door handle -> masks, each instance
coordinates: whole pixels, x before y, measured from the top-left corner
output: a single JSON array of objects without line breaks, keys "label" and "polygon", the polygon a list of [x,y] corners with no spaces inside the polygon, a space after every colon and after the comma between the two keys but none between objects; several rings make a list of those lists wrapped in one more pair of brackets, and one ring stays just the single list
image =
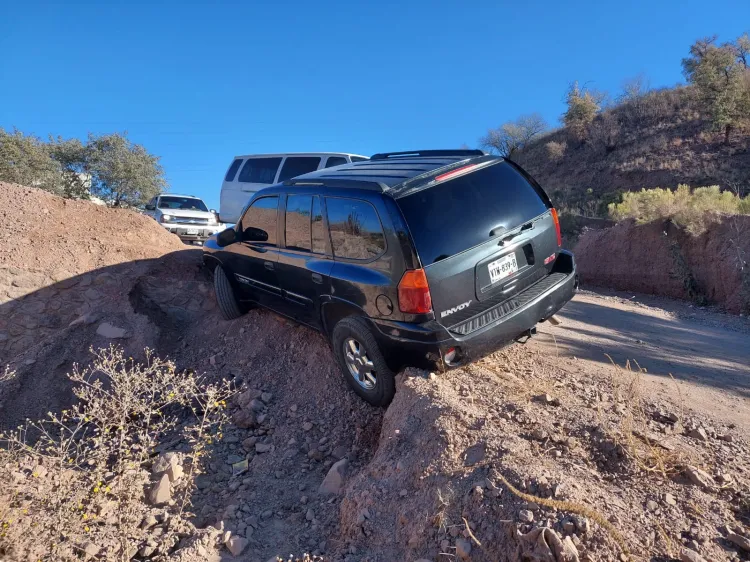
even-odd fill
[{"label": "door handle", "polygon": [[322,275],[315,273],[313,273],[312,276],[313,283],[314,282],[318,284],[322,284],[323,283],[323,279]]},{"label": "door handle", "polygon": [[265,269],[272,271],[274,270],[274,265],[272,262],[266,261],[264,264]]}]

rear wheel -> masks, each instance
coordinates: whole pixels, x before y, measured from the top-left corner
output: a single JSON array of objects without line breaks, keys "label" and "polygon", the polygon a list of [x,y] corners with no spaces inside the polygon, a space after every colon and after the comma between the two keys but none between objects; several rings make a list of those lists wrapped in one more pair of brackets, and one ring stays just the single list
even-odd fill
[{"label": "rear wheel", "polygon": [[235,296],[234,291],[225,271],[222,266],[217,266],[214,271],[214,286],[218,306],[224,318],[230,320],[240,317],[243,313],[239,305]]},{"label": "rear wheel", "polygon": [[353,317],[349,317],[339,322],[333,330],[332,339],[333,350],[337,360],[347,382],[358,395],[371,404],[377,406],[385,406],[390,403],[395,393],[395,375],[388,367],[375,338],[369,328],[363,320]]}]

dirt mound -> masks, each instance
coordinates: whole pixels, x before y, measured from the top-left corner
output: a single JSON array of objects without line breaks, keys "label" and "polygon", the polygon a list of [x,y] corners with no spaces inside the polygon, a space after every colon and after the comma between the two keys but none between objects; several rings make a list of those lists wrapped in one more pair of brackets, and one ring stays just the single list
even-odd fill
[{"label": "dirt mound", "polygon": [[600,286],[713,303],[735,313],[747,311],[750,306],[750,217],[732,217],[715,224],[705,233],[699,236],[692,236],[669,223],[652,223],[638,226],[632,222],[624,222],[607,229],[586,231],[580,238],[574,250],[582,283],[589,286]]}]

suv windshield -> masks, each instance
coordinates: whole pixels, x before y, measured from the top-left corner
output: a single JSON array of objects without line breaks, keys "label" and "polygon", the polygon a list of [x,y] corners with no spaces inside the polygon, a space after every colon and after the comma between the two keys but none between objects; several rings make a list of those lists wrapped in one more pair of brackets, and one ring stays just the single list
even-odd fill
[{"label": "suv windshield", "polygon": [[501,161],[477,171],[417,192],[397,200],[407,223],[423,265],[426,266],[473,247],[523,224],[547,211],[547,205],[535,188],[509,162]]},{"label": "suv windshield", "polygon": [[207,207],[201,199],[189,197],[169,196],[162,196],[159,200],[158,208],[163,209],[188,210],[208,212]]}]

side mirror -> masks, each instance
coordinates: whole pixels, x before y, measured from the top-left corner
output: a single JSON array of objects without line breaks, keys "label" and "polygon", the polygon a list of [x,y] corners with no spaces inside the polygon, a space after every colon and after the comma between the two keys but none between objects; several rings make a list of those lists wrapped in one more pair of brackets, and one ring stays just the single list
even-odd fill
[{"label": "side mirror", "polygon": [[155,205],[147,204],[146,206],[145,204],[145,209],[148,211],[154,211],[155,209]]},{"label": "side mirror", "polygon": [[217,213],[215,209],[210,209],[210,211],[209,212],[215,215]]},{"label": "side mirror", "polygon": [[242,236],[243,240],[251,242],[264,242],[268,240],[268,233],[261,229],[253,227],[247,227],[244,231]]},{"label": "side mirror", "polygon": [[234,228],[229,228],[217,234],[217,242],[219,246],[224,247],[229,245],[237,241],[237,234]]}]

